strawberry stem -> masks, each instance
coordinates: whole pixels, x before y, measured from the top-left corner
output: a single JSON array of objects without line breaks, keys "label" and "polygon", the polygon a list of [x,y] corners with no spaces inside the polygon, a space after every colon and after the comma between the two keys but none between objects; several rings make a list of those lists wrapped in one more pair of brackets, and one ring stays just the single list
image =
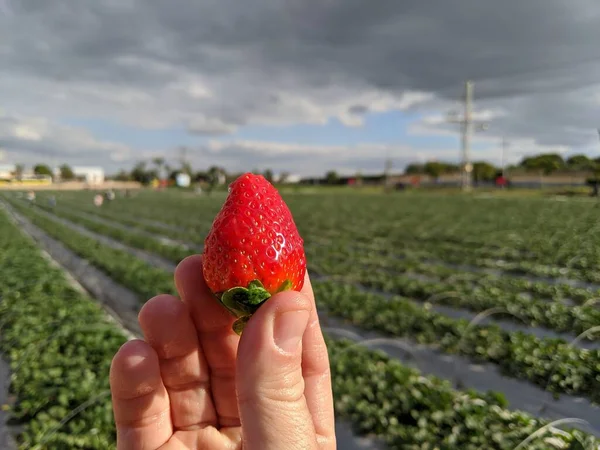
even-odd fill
[{"label": "strawberry stem", "polygon": [[264,287],[262,283],[258,280],[254,280],[249,283],[247,287],[235,287],[223,292],[219,298],[222,304],[238,319],[233,326],[234,331],[239,335],[252,315],[271,295]]},{"label": "strawberry stem", "polygon": [[[223,293],[218,297],[221,302],[237,319],[233,325],[233,330],[240,336],[246,324],[259,307],[272,296],[264,287],[260,280],[252,280],[246,288],[240,286],[231,288]],[[286,279],[278,289],[277,292],[281,292],[292,288],[292,283]]]},{"label": "strawberry stem", "polygon": [[272,296],[263,286],[261,282],[257,280],[253,280],[248,285],[248,287],[234,287],[224,292],[221,296],[221,301],[229,308],[245,313],[240,315],[245,315],[248,313],[254,312],[256,308],[266,300]]}]

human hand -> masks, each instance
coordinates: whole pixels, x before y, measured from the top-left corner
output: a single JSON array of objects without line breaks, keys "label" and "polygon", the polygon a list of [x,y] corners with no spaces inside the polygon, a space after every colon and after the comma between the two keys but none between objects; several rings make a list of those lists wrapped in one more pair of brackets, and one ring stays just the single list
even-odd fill
[{"label": "human hand", "polygon": [[232,330],[234,318],[213,296],[203,281],[201,256],[195,255],[182,260],[175,272],[175,282],[180,298],[168,295],[159,295],[148,301],[139,313],[139,320],[145,339],[129,341],[122,346],[112,361],[110,379],[119,450],[150,450],[225,449],[264,450],[311,449],[330,450],[336,448],[333,405],[328,355],[318,319],[312,289],[308,275],[301,293],[288,291],[275,294],[253,315],[240,338]]}]

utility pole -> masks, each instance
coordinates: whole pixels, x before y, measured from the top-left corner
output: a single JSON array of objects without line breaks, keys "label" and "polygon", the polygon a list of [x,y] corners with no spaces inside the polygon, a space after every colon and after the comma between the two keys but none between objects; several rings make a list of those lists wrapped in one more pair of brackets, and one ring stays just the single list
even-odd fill
[{"label": "utility pole", "polygon": [[463,190],[467,191],[471,189],[472,183],[472,173],[473,167],[471,163],[470,146],[471,148],[471,138],[473,130],[482,131],[487,129],[487,123],[474,121],[472,117],[473,109],[473,89],[474,83],[470,81],[465,82],[464,105],[464,109],[463,116],[459,118],[457,113],[450,113],[447,122],[461,124],[462,143],[461,160],[461,186]]},{"label": "utility pole", "polygon": [[472,182],[472,168],[470,154],[471,135],[473,130],[472,123],[472,112],[473,90],[473,84],[471,81],[467,81],[465,85],[464,114],[464,120],[462,125],[463,129],[462,138],[462,148],[463,176],[462,185],[464,190],[470,190]]},{"label": "utility pole", "polygon": [[390,181],[390,177],[392,166],[392,161],[388,154],[386,158],[384,170],[384,184],[385,190],[389,190]]},{"label": "utility pole", "polygon": [[506,153],[508,145],[509,145],[504,136],[502,139],[502,177],[505,178],[506,176]]},{"label": "utility pole", "polygon": [[184,164],[185,166],[186,160],[187,149],[185,146],[181,146],[179,150],[180,156],[180,162],[183,168]]},{"label": "utility pole", "polygon": [[[599,193],[599,188],[598,184],[600,183],[599,176],[600,168],[598,167],[598,163],[593,164],[594,180],[593,191],[592,195],[596,197],[598,197]],[[597,129],[599,139],[600,141],[600,128]]]}]

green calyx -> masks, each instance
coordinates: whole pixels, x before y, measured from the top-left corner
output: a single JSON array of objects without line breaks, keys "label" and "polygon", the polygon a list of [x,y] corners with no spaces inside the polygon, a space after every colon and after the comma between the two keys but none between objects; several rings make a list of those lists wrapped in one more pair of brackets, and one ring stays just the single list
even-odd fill
[{"label": "green calyx", "polygon": [[[246,324],[262,304],[271,297],[271,294],[267,291],[259,280],[254,280],[249,283],[247,287],[235,287],[216,295],[219,300],[237,319],[233,325],[233,330],[240,336]],[[279,292],[291,289],[292,283],[287,279],[276,292]]]},{"label": "green calyx", "polygon": [[286,290],[290,290],[292,287],[292,283],[291,281],[286,279],[282,284],[277,291],[277,292],[281,292]]}]

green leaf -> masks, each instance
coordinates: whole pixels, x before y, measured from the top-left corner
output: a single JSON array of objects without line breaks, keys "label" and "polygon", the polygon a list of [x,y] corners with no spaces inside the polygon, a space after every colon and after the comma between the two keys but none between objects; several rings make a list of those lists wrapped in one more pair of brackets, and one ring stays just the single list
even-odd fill
[{"label": "green leaf", "polygon": [[287,290],[291,290],[292,288],[292,282],[288,279],[286,279],[282,284],[277,291],[277,292],[281,292]]},{"label": "green leaf", "polygon": [[250,319],[252,317],[248,316],[244,316],[235,321],[232,327],[235,333],[241,336],[243,330]]},{"label": "green leaf", "polygon": [[242,287],[235,287],[224,292],[221,296],[221,302],[239,317],[253,313],[266,300],[272,296],[263,286],[259,280],[254,280],[249,283],[248,288]]}]

